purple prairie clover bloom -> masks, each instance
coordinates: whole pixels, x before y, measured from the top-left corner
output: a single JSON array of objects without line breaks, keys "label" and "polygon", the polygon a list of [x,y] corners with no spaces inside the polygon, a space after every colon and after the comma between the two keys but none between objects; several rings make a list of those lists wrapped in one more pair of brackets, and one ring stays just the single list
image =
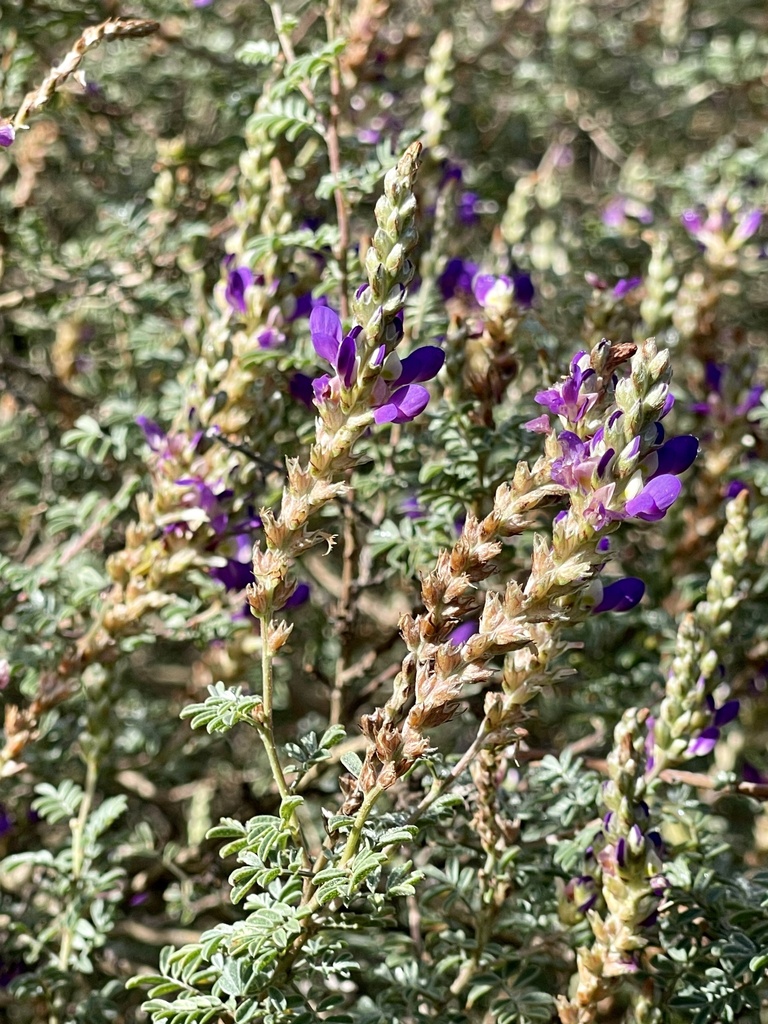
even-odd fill
[{"label": "purple prairie clover bloom", "polygon": [[255,278],[250,268],[244,266],[229,270],[225,292],[225,298],[232,309],[243,314],[247,311],[245,295],[246,290],[254,284]]},{"label": "purple prairie clover bloom", "polygon": [[592,609],[592,614],[596,614],[609,611],[622,612],[628,611],[635,607],[641,600],[645,591],[645,584],[640,578],[628,577],[616,581],[603,587],[601,599]]},{"label": "purple prairie clover bloom", "polygon": [[553,387],[539,392],[535,396],[534,401],[548,408],[550,412],[560,417],[563,423],[579,423],[598,400],[599,395],[582,389],[596,375],[589,363],[589,354],[583,350],[575,355],[571,363],[571,375]]},{"label": "purple prairie clover bloom", "polygon": [[15,140],[16,132],[13,124],[9,122],[0,123],[0,147],[6,148],[12,145]]}]

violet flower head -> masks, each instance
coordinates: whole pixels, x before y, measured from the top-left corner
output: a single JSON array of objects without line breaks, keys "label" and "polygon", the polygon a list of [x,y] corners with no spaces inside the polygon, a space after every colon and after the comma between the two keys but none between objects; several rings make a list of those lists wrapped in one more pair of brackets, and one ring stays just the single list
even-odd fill
[{"label": "violet flower head", "polygon": [[9,122],[0,123],[0,147],[6,148],[12,145],[15,140],[16,132],[13,124]]},{"label": "violet flower head", "polygon": [[250,268],[243,266],[229,270],[225,292],[225,298],[232,309],[243,314],[246,312],[246,290],[254,284],[255,278]]},{"label": "violet flower head", "polygon": [[318,306],[313,309],[309,319],[310,332],[313,345],[318,356],[331,364],[344,387],[348,389],[352,387],[356,379],[357,348],[356,341],[363,328],[359,326],[354,327],[350,333],[343,337],[341,321],[337,313],[329,307]]}]

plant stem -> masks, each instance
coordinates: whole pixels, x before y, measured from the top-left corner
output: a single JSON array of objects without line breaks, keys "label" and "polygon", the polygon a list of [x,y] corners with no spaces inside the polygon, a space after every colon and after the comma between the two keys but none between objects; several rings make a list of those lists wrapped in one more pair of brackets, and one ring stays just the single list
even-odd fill
[{"label": "plant stem", "polygon": [[77,817],[70,825],[72,836],[72,865],[71,872],[72,894],[65,918],[65,922],[62,933],[59,954],[59,966],[62,971],[68,970],[74,936],[74,925],[77,918],[77,909],[79,885],[83,870],[85,858],[85,829],[93,803],[97,779],[97,760],[95,751],[91,750],[86,753],[86,773],[84,790]]},{"label": "plant stem", "polygon": [[[269,642],[271,619],[271,609],[267,609],[263,615],[259,616],[261,639],[262,699],[262,714],[256,726],[264,746],[275,783],[282,801],[291,795],[280,760],[274,734],[273,719],[273,706],[274,684],[272,653]],[[303,868],[310,869],[311,862],[308,845],[299,820],[294,809],[291,815],[291,828],[296,841],[300,844],[302,851]]]}]

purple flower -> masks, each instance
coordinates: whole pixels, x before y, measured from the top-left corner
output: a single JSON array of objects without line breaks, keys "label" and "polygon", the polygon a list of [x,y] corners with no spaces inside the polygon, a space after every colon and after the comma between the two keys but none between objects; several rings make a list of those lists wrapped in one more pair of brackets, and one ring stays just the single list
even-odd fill
[{"label": "purple flower", "polygon": [[[374,363],[382,366],[382,372],[373,386],[372,397],[375,423],[402,423],[412,420],[424,410],[429,400],[429,392],[419,384],[434,378],[444,363],[445,353],[437,346],[427,346],[417,349],[401,362],[393,351],[388,352],[383,344],[375,354]],[[363,329],[357,326],[343,338],[340,318],[330,307],[315,307],[310,317],[310,329],[313,345],[318,355],[331,364],[337,376],[323,375],[313,381],[314,399],[318,406],[337,397],[340,386],[350,389],[356,381],[358,361],[357,340]],[[398,317],[392,324],[396,334],[402,335],[402,322]]]},{"label": "purple flower", "polygon": [[649,481],[636,496],[627,501],[625,508],[626,514],[632,517],[651,522],[657,521],[663,518],[667,511],[678,497],[682,487],[676,476],[662,475],[655,477]]},{"label": "purple flower", "polygon": [[167,440],[167,434],[161,429],[157,423],[142,415],[136,417],[135,421],[142,431],[150,448],[154,451],[159,451],[165,447]]},{"label": "purple flower", "polygon": [[14,820],[4,805],[0,804],[0,839],[13,831]]},{"label": "purple flower", "polygon": [[693,463],[698,453],[698,439],[692,435],[681,435],[666,442],[656,451],[650,454],[644,461],[644,468],[649,470],[649,480],[664,474],[679,475],[687,470]]},{"label": "purple flower", "polygon": [[234,310],[244,314],[246,310],[246,304],[245,295],[247,288],[253,285],[255,280],[253,272],[247,267],[243,266],[230,270],[228,274],[227,283],[225,291],[225,299]]},{"label": "purple flower", "polygon": [[313,396],[312,379],[305,374],[297,371],[291,378],[289,382],[289,391],[291,396],[311,409]]},{"label": "purple flower", "polygon": [[524,307],[528,307],[532,304],[535,293],[534,287],[531,276],[521,271],[516,271],[512,275],[513,279],[515,298],[518,304]]},{"label": "purple flower", "polygon": [[627,577],[616,581],[603,587],[601,599],[592,609],[592,614],[596,614],[609,611],[623,612],[634,608],[641,600],[645,591],[645,585],[643,581],[634,577]]},{"label": "purple flower", "polygon": [[515,272],[511,278],[505,275],[496,276],[488,274],[479,274],[475,276],[472,285],[473,292],[476,300],[481,307],[491,312],[504,314],[511,309],[513,301],[522,306],[530,306],[534,296],[534,289],[530,275],[520,272]]},{"label": "purple flower", "polygon": [[549,409],[551,413],[559,416],[564,423],[577,424],[598,401],[598,394],[581,389],[596,375],[589,363],[588,352],[582,351],[575,355],[571,363],[571,375],[553,387],[536,393],[534,400]]},{"label": "purple flower", "polygon": [[735,228],[731,236],[731,240],[735,240],[740,243],[746,241],[758,232],[762,219],[762,211],[755,209],[742,211]]},{"label": "purple flower", "polygon": [[303,582],[298,584],[291,595],[282,606],[283,610],[301,606],[309,600],[310,592],[310,587],[308,583]]},{"label": "purple flower", "polygon": [[728,396],[733,394],[733,388],[729,386],[729,368],[725,365],[707,361],[704,370],[704,378],[708,396],[706,401],[693,403],[691,409],[694,413],[711,416],[719,422],[729,425],[736,419],[745,417],[761,403],[765,387],[759,383],[750,387],[747,393],[737,405],[729,405]]},{"label": "purple flower", "polygon": [[429,400],[429,393],[426,388],[420,386],[420,382],[426,382],[434,378],[443,366],[445,355],[442,349],[435,346],[423,346],[402,360],[400,375],[389,384],[381,376],[375,383],[372,396],[375,408],[374,421],[379,424],[391,422],[400,423],[412,420],[424,410]]},{"label": "purple flower", "polygon": [[8,148],[14,141],[16,136],[15,127],[9,122],[0,123],[0,147]]},{"label": "purple flower", "polygon": [[640,277],[627,278],[620,279],[614,287],[613,294],[616,299],[621,299],[632,290],[642,285],[642,278]]},{"label": "purple flower", "polygon": [[476,620],[471,620],[457,626],[447,637],[447,641],[457,647],[462,645],[479,631],[479,622]]},{"label": "purple flower", "polygon": [[317,355],[333,366],[346,388],[351,387],[355,380],[356,346],[356,339],[363,330],[359,325],[343,338],[341,321],[337,313],[329,307],[318,306],[313,309],[309,319],[311,339]]},{"label": "purple flower", "polygon": [[726,500],[731,500],[739,495],[743,491],[748,489],[747,485],[742,481],[734,478],[727,486],[724,496]]},{"label": "purple flower", "polygon": [[475,193],[467,191],[460,195],[457,205],[457,218],[464,225],[471,226],[479,222],[480,202],[479,197]]},{"label": "purple flower", "polygon": [[472,282],[478,271],[477,265],[470,261],[465,261],[459,258],[451,258],[446,264],[437,281],[438,287],[444,299],[448,299],[460,295],[470,295],[472,291]]},{"label": "purple flower", "polygon": [[710,694],[707,698],[707,704],[712,714],[711,724],[702,730],[690,743],[686,751],[687,757],[704,756],[710,754],[719,740],[721,728],[735,719],[739,711],[740,702],[735,699],[727,701],[719,708],[715,708],[714,699]]},{"label": "purple flower", "polygon": [[400,511],[406,516],[411,519],[419,519],[424,517],[428,512],[415,495],[410,495],[402,501],[400,505]]},{"label": "purple flower", "polygon": [[691,235],[696,236],[701,232],[704,227],[704,222],[702,214],[698,211],[693,209],[688,209],[683,212],[680,219],[683,226]]}]

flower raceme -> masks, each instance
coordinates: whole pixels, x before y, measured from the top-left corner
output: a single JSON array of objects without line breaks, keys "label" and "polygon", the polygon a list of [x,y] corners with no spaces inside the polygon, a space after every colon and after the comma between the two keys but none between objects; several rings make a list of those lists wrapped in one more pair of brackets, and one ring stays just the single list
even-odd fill
[{"label": "flower raceme", "polygon": [[[393,322],[393,337],[377,348],[370,362],[370,369],[379,371],[372,388],[371,397],[374,422],[379,423],[403,423],[412,420],[424,410],[429,400],[429,392],[421,384],[434,378],[442,367],[445,357],[444,351],[436,346],[425,346],[416,350],[401,361],[394,351],[394,347],[402,336],[402,320],[398,317]],[[340,318],[336,312],[328,307],[317,306],[312,311],[309,322],[312,342],[318,356],[331,365],[335,375],[324,374],[312,381],[315,404],[319,407],[327,403],[338,403],[342,390],[349,391],[359,383],[365,369],[362,365],[364,336],[362,327],[357,326],[344,336]]]}]

